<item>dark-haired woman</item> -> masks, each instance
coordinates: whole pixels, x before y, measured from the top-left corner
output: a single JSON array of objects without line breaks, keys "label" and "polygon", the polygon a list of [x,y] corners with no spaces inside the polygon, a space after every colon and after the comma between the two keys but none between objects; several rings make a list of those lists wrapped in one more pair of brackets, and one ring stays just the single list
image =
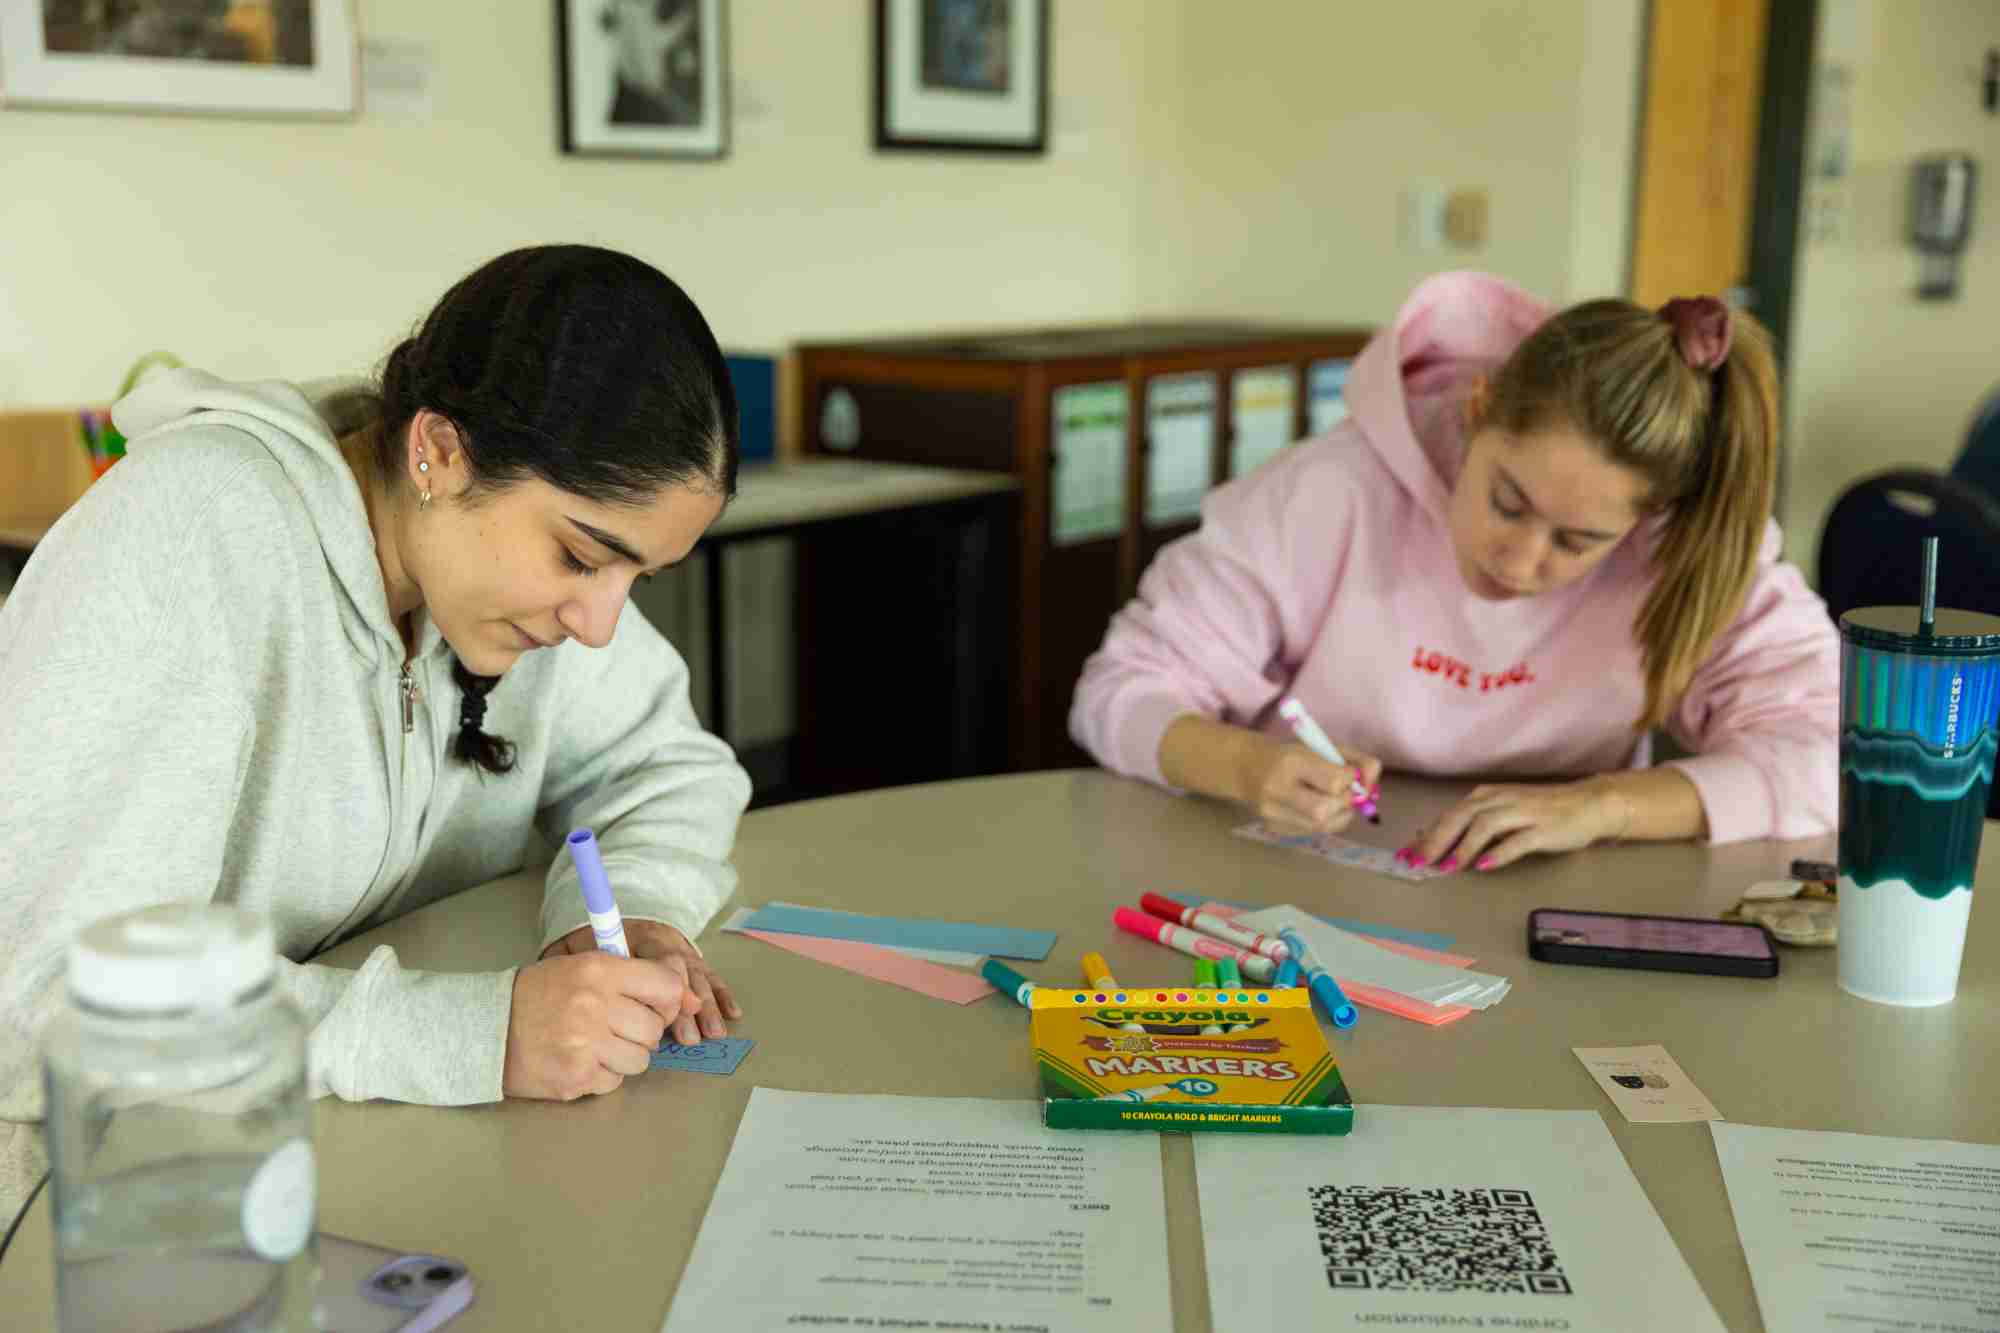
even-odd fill
[{"label": "dark-haired woman", "polygon": [[90,920],[149,903],[216,900],[266,914],[288,960],[525,864],[537,836],[595,829],[635,958],[596,953],[569,859],[552,866],[543,895],[543,957],[520,969],[470,975],[410,971],[383,946],[354,971],[283,961],[283,981],[311,1018],[314,1087],[342,1096],[446,1104],[605,1092],[644,1068],[657,1041],[719,1035],[740,1010],[691,942],[735,883],[726,859],[750,785],[728,748],[697,725],[680,657],[627,601],[633,581],[683,560],[734,491],[738,411],[719,349],[697,308],[671,280],[637,259],[592,247],[542,247],[502,255],[460,281],[388,359],[379,385],[313,399],[286,383],[232,384],[192,370],[156,377],[115,408],[131,453],[52,528],[0,614],[0,912],[0,1209],[4,1217],[40,1169],[38,1047],[70,939]]}]

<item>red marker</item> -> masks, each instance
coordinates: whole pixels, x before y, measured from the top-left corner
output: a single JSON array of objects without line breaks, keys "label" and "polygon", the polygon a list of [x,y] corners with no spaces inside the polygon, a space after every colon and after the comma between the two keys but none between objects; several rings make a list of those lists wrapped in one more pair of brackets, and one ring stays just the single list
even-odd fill
[{"label": "red marker", "polygon": [[1268,957],[1237,948],[1214,938],[1122,905],[1114,911],[1113,921],[1119,928],[1197,958],[1217,959],[1230,958],[1237,962],[1243,975],[1267,985],[1275,974],[1275,965]]},{"label": "red marker", "polygon": [[1153,916],[1191,928],[1280,962],[1291,955],[1283,941],[1262,934],[1217,915],[1186,906],[1157,894],[1148,892],[1142,895],[1142,907]]}]

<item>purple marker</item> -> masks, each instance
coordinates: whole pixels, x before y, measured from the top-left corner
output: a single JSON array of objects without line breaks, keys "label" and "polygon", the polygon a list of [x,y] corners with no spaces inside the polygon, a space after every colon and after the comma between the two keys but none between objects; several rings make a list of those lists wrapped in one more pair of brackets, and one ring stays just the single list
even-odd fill
[{"label": "purple marker", "polygon": [[622,926],[622,919],[602,864],[597,843],[590,829],[575,830],[567,838],[567,846],[578,872],[581,890],[598,950],[624,957],[632,956]]}]

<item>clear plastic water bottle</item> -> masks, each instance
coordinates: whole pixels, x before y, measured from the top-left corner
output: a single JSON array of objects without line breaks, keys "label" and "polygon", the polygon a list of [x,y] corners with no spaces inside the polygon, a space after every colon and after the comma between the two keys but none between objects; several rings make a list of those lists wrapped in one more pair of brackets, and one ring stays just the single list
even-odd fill
[{"label": "clear plastic water bottle", "polygon": [[69,950],[67,1002],[47,1027],[44,1057],[60,1329],[158,1333],[194,1329],[245,1332],[310,1329],[315,1277],[316,1169],[310,1134],[305,1021],[278,986],[271,930],[261,919],[230,907],[172,904],[123,914],[86,928]]}]

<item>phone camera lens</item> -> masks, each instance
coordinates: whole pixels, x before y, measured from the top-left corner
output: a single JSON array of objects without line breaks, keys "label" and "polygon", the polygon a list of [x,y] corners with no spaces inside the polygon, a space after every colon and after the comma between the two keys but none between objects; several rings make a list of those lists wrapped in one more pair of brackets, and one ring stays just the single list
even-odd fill
[{"label": "phone camera lens", "polygon": [[386,1291],[399,1291],[409,1286],[413,1279],[409,1273],[400,1270],[388,1272],[382,1275],[377,1279],[377,1285]]},{"label": "phone camera lens", "polygon": [[425,1277],[428,1282],[441,1285],[453,1281],[457,1275],[457,1270],[449,1266],[438,1265],[430,1268],[425,1272]]}]

